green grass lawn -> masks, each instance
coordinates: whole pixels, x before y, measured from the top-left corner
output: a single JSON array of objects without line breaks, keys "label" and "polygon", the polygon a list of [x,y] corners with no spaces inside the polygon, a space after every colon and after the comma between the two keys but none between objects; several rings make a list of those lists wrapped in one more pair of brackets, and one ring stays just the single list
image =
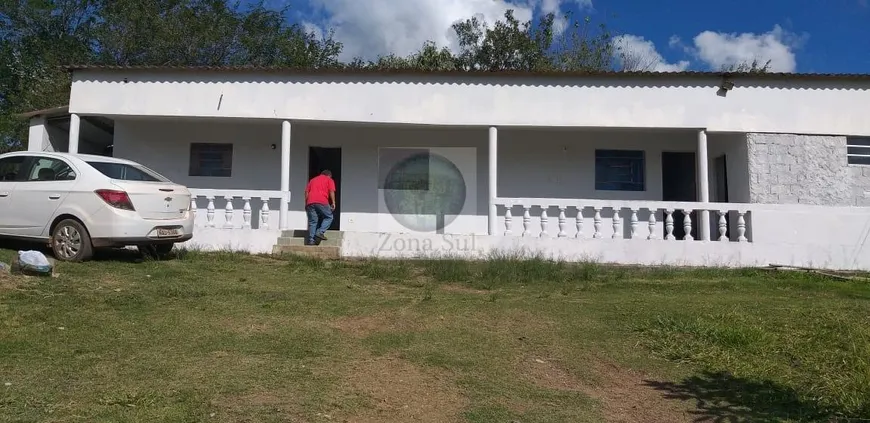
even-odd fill
[{"label": "green grass lawn", "polygon": [[[856,421],[870,417],[870,284],[793,272],[658,269],[652,270],[499,259],[476,263],[449,261],[378,261],[336,262],[226,254],[188,253],[167,261],[136,261],[134,255],[117,254],[84,264],[59,264],[56,278],[0,276],[0,421],[31,422],[286,422],[503,422]],[[0,261],[8,262],[16,252],[0,249]]]}]

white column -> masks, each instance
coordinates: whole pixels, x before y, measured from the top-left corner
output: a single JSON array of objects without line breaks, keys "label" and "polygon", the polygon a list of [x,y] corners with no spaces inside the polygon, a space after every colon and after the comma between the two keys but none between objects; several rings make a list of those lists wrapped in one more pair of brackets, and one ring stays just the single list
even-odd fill
[{"label": "white column", "polygon": [[79,140],[80,126],[80,117],[76,114],[70,114],[69,134],[68,147],[68,152],[74,154],[78,153]]},{"label": "white column", "polygon": [[[697,173],[699,201],[705,203],[709,202],[709,177],[708,166],[709,162],[707,144],[707,135],[706,130],[700,130],[698,134],[697,159]],[[699,222],[699,233],[700,239],[706,241],[710,240],[710,227],[709,212],[705,210],[699,210],[700,217]]]},{"label": "white column", "polygon": [[291,125],[289,121],[282,121],[281,144],[281,184],[280,184],[282,195],[279,212],[279,223],[281,231],[289,228],[289,221],[288,217],[289,211],[290,180],[289,182],[290,174],[291,130]]},{"label": "white column", "polygon": [[489,127],[488,152],[488,190],[489,194],[488,227],[488,231],[489,235],[495,235],[497,232],[497,207],[495,202],[497,198],[497,127]]},{"label": "white column", "polygon": [[46,145],[50,146],[50,140],[46,128],[46,121],[45,117],[39,116],[31,119],[29,124],[28,145],[28,151],[32,151],[41,152],[46,150]]}]

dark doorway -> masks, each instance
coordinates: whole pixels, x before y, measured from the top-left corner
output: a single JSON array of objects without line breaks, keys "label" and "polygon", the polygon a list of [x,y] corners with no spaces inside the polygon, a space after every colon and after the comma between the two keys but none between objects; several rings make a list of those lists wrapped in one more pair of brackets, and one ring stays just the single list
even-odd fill
[{"label": "dark doorway", "polygon": [[329,229],[332,230],[340,230],[340,211],[342,206],[341,195],[341,148],[309,147],[309,180],[318,175],[324,170],[330,170],[336,186],[336,200],[337,206],[333,213],[333,221]]},{"label": "dark doorway", "polygon": [[[720,202],[725,203],[729,202],[726,155],[723,155],[716,158],[714,162],[714,173],[716,180],[716,195],[715,202]],[[730,239],[730,230],[731,226],[730,221],[730,216],[726,215],[727,222],[725,235]],[[715,223],[716,230],[714,239],[718,239],[719,235],[718,228],[718,221],[719,217],[717,213],[715,216]]]},{"label": "dark doorway", "polygon": [[[662,169],[663,201],[692,202],[697,201],[696,172],[696,154],[692,152],[662,152]],[[681,241],[685,236],[685,231],[683,226],[684,212],[677,210],[673,214],[674,226],[673,235]],[[692,223],[692,234],[695,239],[699,239],[697,212],[693,211],[691,215]]]}]

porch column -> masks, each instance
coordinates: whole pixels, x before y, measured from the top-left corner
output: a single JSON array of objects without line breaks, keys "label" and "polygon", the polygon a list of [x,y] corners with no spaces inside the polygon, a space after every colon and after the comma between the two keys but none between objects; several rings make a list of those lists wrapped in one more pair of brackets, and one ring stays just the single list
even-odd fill
[{"label": "porch column", "polygon": [[488,193],[489,197],[488,224],[488,235],[494,235],[497,233],[497,207],[495,202],[497,198],[497,127],[489,127],[488,155]]},{"label": "porch column", "polygon": [[50,145],[49,137],[45,126],[46,124],[46,118],[42,116],[35,117],[30,120],[28,139],[28,151],[32,151],[41,152],[45,150],[46,144]]},{"label": "porch column", "polygon": [[[705,203],[709,202],[709,183],[707,137],[706,130],[700,130],[698,134],[697,159],[697,176],[699,193],[699,201]],[[700,216],[699,233],[701,240],[707,241],[710,240],[710,228],[709,211],[703,210],[699,211]]]},{"label": "porch column", "polygon": [[279,211],[280,230],[287,230],[289,225],[288,221],[290,193],[290,169],[291,125],[289,121],[282,121],[281,144],[281,181],[280,188],[282,195]]},{"label": "porch column", "polygon": [[79,140],[80,126],[80,117],[76,114],[71,114],[70,117],[69,130],[68,149],[68,153],[74,154],[78,153]]}]

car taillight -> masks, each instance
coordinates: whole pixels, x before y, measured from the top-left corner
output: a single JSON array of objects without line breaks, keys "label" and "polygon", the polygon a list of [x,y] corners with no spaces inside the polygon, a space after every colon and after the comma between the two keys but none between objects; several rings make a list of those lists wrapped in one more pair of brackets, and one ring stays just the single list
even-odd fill
[{"label": "car taillight", "polygon": [[127,193],[123,191],[109,190],[98,190],[94,192],[101,197],[106,203],[113,207],[126,210],[135,210]]}]

